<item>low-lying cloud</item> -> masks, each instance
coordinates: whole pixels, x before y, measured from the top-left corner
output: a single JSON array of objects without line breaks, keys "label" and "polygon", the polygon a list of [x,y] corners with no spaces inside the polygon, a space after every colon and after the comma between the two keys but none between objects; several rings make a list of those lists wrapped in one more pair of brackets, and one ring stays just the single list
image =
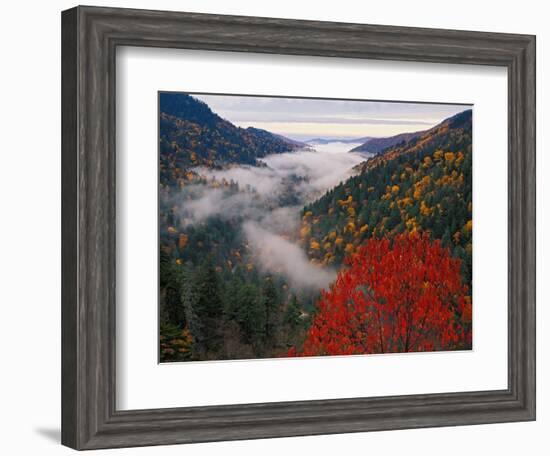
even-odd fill
[{"label": "low-lying cloud", "polygon": [[264,198],[272,198],[285,190],[285,181],[293,176],[303,179],[295,189],[303,199],[310,200],[337,184],[351,175],[353,167],[365,159],[364,155],[347,152],[360,144],[340,143],[331,143],[323,145],[316,145],[316,150],[309,150],[269,155],[260,160],[267,166],[263,167],[247,166],[236,166],[221,170],[200,167],[196,169],[198,173],[209,178],[232,180],[239,183],[241,187],[249,186]]},{"label": "low-lying cloud", "polygon": [[[316,145],[316,150],[306,150],[288,153],[270,155],[262,159],[265,166],[233,166],[222,170],[199,167],[193,170],[210,180],[216,180],[221,187],[217,188],[198,184],[186,187],[177,197],[178,215],[183,226],[200,223],[213,216],[233,220],[242,219],[242,231],[249,243],[255,263],[264,271],[284,275],[291,285],[298,288],[326,288],[335,277],[335,272],[311,264],[302,248],[291,241],[298,231],[300,223],[300,212],[304,205],[316,199],[326,191],[352,175],[354,166],[364,160],[364,156],[347,152],[357,144],[330,143],[325,145]],[[239,183],[239,192],[228,191],[222,181]]]},{"label": "low-lying cloud", "polygon": [[327,288],[336,276],[336,271],[321,268],[310,263],[304,251],[297,245],[263,228],[255,222],[250,221],[243,223],[243,230],[253,252],[253,257],[257,263],[265,272],[284,275],[293,287],[316,289]]},{"label": "low-lying cloud", "polygon": [[308,180],[301,185],[303,193],[313,195],[326,191],[351,175],[352,168],[366,158],[358,154],[347,152],[356,145],[341,143],[332,143],[325,145],[317,145],[315,150],[311,151],[307,150],[300,152],[270,155],[263,160],[276,174],[284,176],[296,175],[301,176],[307,176]]},{"label": "low-lying cloud", "polygon": [[219,216],[223,218],[232,218],[237,214],[244,214],[251,213],[255,206],[253,194],[245,193],[228,194],[220,189],[213,188],[205,190],[202,196],[185,202],[179,213],[183,226],[191,224],[200,223],[213,216]]}]

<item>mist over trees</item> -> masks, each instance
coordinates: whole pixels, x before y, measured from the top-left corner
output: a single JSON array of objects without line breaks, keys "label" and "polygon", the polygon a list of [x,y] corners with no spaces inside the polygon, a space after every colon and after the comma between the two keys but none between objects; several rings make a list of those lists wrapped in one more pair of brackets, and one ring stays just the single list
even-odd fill
[{"label": "mist over trees", "polygon": [[428,130],[411,135],[371,158],[348,152],[355,144],[338,145],[347,149],[333,153],[335,144],[319,145],[316,151],[300,143],[263,130],[238,128],[211,111],[207,105],[186,94],[162,94],[160,102],[159,274],[160,300],[160,360],[164,362],[345,354],[466,349],[471,347],[472,187],[471,110],[455,116]]}]

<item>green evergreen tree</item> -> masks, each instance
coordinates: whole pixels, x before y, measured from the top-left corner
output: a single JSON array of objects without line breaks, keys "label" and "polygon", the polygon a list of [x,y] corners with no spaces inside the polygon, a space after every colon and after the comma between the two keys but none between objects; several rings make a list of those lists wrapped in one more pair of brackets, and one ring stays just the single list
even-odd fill
[{"label": "green evergreen tree", "polygon": [[284,317],[284,324],[288,326],[291,331],[295,330],[296,328],[300,326],[301,322],[301,312],[296,295],[293,295],[287,307]]},{"label": "green evergreen tree", "polygon": [[208,256],[199,267],[195,275],[194,279],[197,296],[194,307],[194,311],[200,323],[202,331],[202,345],[207,351],[216,350],[220,342],[220,327],[222,322],[223,310],[223,305],[220,280],[216,271],[212,257]]},{"label": "green evergreen tree", "polygon": [[276,342],[277,334],[276,335],[280,322],[279,297],[271,276],[266,279],[266,280],[262,290],[264,305],[266,314],[265,319],[265,336],[268,344],[273,344]]},{"label": "green evergreen tree", "polygon": [[181,300],[186,320],[187,326],[192,336],[194,341],[192,349],[194,355],[198,355],[202,347],[201,345],[204,339],[203,334],[203,327],[202,323],[198,317],[196,311],[198,296],[198,292],[195,284],[194,275],[189,269],[185,269],[183,274],[182,283]]},{"label": "green evergreen tree", "polygon": [[174,260],[165,253],[161,251],[159,260],[160,266],[160,286],[162,291],[160,298],[160,310],[161,322],[183,327],[186,323],[184,311],[181,300],[182,272],[182,266],[175,264]]},{"label": "green evergreen tree", "polygon": [[265,338],[266,318],[265,304],[256,287],[249,283],[245,283],[241,289],[239,295],[239,306],[237,316],[237,320],[240,326],[244,342],[254,346],[256,351]]}]

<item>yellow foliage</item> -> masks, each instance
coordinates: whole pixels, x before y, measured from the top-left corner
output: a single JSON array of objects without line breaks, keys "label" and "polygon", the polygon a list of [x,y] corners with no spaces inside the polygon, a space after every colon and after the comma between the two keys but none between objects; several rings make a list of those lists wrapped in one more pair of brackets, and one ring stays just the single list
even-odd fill
[{"label": "yellow foliage", "polygon": [[420,208],[420,213],[424,216],[428,216],[432,214],[433,209],[432,209],[426,205],[424,201],[421,201]]},{"label": "yellow foliage", "polygon": [[471,233],[472,229],[472,220],[470,220],[465,224],[464,229],[467,231],[465,232]]},{"label": "yellow foliage", "polygon": [[453,152],[447,152],[444,154],[445,160],[446,162],[451,163],[454,161],[455,155]]},{"label": "yellow foliage", "polygon": [[408,197],[402,199],[397,201],[398,207],[403,208],[407,207],[408,206],[412,206],[413,202],[412,198]]},{"label": "yellow foliage", "polygon": [[319,250],[320,248],[320,244],[314,239],[313,238],[310,242],[310,248],[313,250]]},{"label": "yellow foliage", "polygon": [[348,243],[345,248],[345,252],[348,254],[352,253],[354,249],[354,247],[352,243]]},{"label": "yellow foliage", "polygon": [[415,184],[414,185],[414,190],[413,195],[415,199],[420,199],[427,186],[429,185],[431,181],[430,176],[424,176],[420,181]]},{"label": "yellow foliage", "polygon": [[307,224],[300,229],[300,237],[303,238],[307,237],[311,233],[311,229]]},{"label": "yellow foliage", "polygon": [[351,220],[346,226],[344,230],[344,232],[354,232],[355,230],[355,225]]},{"label": "yellow foliage", "polygon": [[417,223],[415,218],[413,217],[408,220],[407,220],[405,224],[406,224],[407,230],[412,231],[410,232],[415,232],[417,228]]},{"label": "yellow foliage", "polygon": [[342,237],[338,237],[335,241],[335,245],[339,246],[343,243],[343,239]]},{"label": "yellow foliage", "polygon": [[393,194],[397,194],[399,191],[399,186],[397,185],[393,185],[391,188],[391,190]]},{"label": "yellow foliage", "polygon": [[347,199],[345,200],[338,200],[338,204],[341,206],[344,206],[352,203],[353,199],[351,195],[348,195]]}]

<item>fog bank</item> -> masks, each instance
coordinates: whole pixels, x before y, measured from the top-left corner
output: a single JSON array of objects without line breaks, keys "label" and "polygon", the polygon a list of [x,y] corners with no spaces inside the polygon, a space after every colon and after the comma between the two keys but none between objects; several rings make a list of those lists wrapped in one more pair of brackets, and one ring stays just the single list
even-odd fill
[{"label": "fog bank", "polygon": [[284,275],[292,287],[316,289],[327,288],[335,278],[337,273],[333,270],[321,268],[310,263],[304,251],[297,245],[261,227],[255,222],[248,221],[243,224],[243,229],[252,249],[253,257],[260,268],[265,272]]},{"label": "fog bank", "polygon": [[[358,144],[343,143],[315,144],[315,150],[307,149],[295,152],[269,155],[262,159],[264,166],[232,166],[221,170],[202,167],[193,168],[197,173],[209,180],[218,181],[214,187],[200,184],[185,187],[178,196],[180,221],[183,226],[203,222],[214,216],[224,219],[242,221],[242,231],[251,248],[253,259],[262,271],[284,275],[292,287],[316,289],[327,287],[335,277],[336,272],[311,264],[302,248],[291,241],[296,238],[300,223],[300,212],[304,205],[314,200],[353,174],[353,167],[366,159],[364,155],[348,152]],[[226,184],[232,181],[239,184],[239,190],[232,190]]]}]

